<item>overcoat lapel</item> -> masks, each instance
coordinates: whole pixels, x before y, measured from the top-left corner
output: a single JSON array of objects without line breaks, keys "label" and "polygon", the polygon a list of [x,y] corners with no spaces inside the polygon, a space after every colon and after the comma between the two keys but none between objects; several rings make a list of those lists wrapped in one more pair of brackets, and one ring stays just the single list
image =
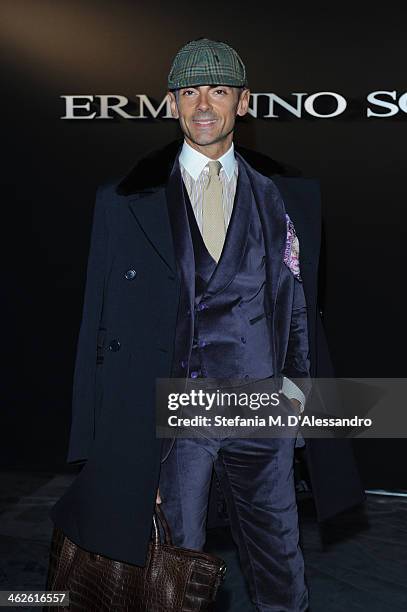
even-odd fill
[{"label": "overcoat lapel", "polygon": [[191,313],[194,307],[195,291],[195,260],[192,240],[187,211],[184,200],[183,181],[178,159],[178,154],[173,165],[166,187],[166,203],[168,210],[173,240],[176,263],[181,280],[183,289],[187,294],[187,299]]},{"label": "overcoat lapel", "polygon": [[142,197],[133,195],[126,197],[129,207],[147,238],[160,257],[173,273],[176,274],[176,263],[174,253],[174,247],[172,242],[170,222],[167,207],[167,200],[164,188],[160,188],[148,194],[141,192]]}]

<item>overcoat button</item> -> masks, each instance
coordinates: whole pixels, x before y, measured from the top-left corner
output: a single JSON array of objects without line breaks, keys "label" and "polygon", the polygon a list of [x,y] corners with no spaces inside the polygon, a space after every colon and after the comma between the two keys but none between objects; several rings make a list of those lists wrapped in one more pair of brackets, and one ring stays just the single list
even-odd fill
[{"label": "overcoat button", "polygon": [[109,350],[113,351],[115,352],[119,350],[121,345],[120,341],[118,339],[114,339],[110,342],[109,346]]},{"label": "overcoat button", "polygon": [[124,275],[127,280],[133,280],[135,277],[137,273],[136,270],[132,269],[131,269],[127,271],[126,271]]}]

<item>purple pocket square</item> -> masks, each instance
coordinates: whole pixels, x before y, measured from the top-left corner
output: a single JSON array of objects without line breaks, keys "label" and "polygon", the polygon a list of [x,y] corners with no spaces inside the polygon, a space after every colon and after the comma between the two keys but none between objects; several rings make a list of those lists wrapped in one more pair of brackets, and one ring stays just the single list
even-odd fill
[{"label": "purple pocket square", "polygon": [[285,250],[284,257],[284,262],[289,268],[297,280],[302,281],[300,274],[299,257],[299,242],[292,222],[287,213],[286,215],[287,227],[287,234]]}]

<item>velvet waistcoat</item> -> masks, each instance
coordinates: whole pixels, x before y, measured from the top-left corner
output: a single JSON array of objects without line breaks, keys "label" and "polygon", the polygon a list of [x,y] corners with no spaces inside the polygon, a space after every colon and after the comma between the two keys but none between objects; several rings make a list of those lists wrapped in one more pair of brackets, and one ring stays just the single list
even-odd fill
[{"label": "velvet waistcoat", "polygon": [[250,182],[244,169],[239,166],[239,171],[233,210],[226,236],[224,247],[218,264],[210,255],[203,241],[182,177],[178,162],[171,173],[168,190],[170,216],[178,268],[181,276],[181,293],[178,311],[172,372],[172,377],[211,378],[264,378],[274,375],[273,354],[265,269],[265,249],[262,228]]}]

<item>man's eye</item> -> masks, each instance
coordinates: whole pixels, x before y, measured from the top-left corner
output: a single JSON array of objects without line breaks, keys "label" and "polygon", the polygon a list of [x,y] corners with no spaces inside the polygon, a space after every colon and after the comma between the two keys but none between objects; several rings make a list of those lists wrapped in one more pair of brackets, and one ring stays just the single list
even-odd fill
[{"label": "man's eye", "polygon": [[193,90],[185,90],[183,93],[183,95],[190,93],[194,93]]},{"label": "man's eye", "polygon": [[222,89],[218,89],[214,91],[217,93],[220,92],[226,94],[226,90]]}]

